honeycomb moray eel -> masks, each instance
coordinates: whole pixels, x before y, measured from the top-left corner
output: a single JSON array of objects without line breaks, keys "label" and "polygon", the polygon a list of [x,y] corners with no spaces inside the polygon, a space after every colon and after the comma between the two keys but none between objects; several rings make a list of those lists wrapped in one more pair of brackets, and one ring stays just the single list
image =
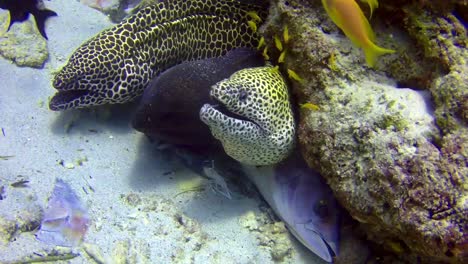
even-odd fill
[{"label": "honeycomb moray eel", "polygon": [[288,91],[287,85],[277,68],[270,66],[243,69],[236,72],[229,78],[215,84],[210,93],[213,98],[229,111],[221,112],[216,105],[204,104],[200,111],[200,117],[203,122],[208,125],[214,137],[220,140],[226,153],[239,162],[250,165],[265,165],[276,164],[288,156],[294,147],[295,131],[295,122]]},{"label": "honeycomb moray eel", "polygon": [[103,31],[80,46],[72,55],[64,67],[58,72],[53,81],[53,85],[58,91],[51,100],[49,104],[50,109],[56,111],[107,104],[126,103],[139,96],[153,77],[166,69],[185,61],[221,56],[231,49],[237,47],[256,47],[258,36],[250,26],[248,22],[252,20],[252,12],[256,13],[263,21],[266,17],[269,4],[269,0],[194,0],[190,1],[182,0],[158,1],[141,9],[115,26]]}]

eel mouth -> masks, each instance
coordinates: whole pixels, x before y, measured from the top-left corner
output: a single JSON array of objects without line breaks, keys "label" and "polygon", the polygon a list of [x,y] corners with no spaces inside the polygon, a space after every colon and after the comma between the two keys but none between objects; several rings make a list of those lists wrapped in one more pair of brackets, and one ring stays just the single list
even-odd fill
[{"label": "eel mouth", "polygon": [[215,104],[210,104],[210,106],[222,113],[222,114],[226,116],[234,119],[243,121],[244,122],[248,122],[253,124],[259,128],[262,129],[262,127],[255,121],[251,119],[241,115],[233,112],[228,109],[223,103],[216,98],[212,96],[211,98],[214,103]]},{"label": "eel mouth", "polygon": [[65,110],[70,107],[73,101],[76,101],[90,93],[88,90],[61,90],[56,93],[52,98],[49,103],[49,109],[53,111],[58,111]]}]

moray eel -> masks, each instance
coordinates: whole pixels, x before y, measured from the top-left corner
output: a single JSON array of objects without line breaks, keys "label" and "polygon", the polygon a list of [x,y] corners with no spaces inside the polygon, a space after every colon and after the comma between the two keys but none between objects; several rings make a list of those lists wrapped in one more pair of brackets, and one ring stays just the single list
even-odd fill
[{"label": "moray eel", "polygon": [[221,147],[219,142],[212,136],[208,127],[199,119],[199,111],[206,102],[214,105],[215,101],[210,98],[210,90],[212,85],[230,76],[235,72],[244,68],[264,66],[265,62],[261,54],[250,48],[239,48],[229,51],[226,55],[219,57],[185,62],[168,69],[152,80],[144,92],[137,111],[132,122],[133,127],[151,138],[155,138],[176,146],[185,147],[205,153],[210,152],[215,148]]},{"label": "moray eel", "polygon": [[115,26],[103,31],[80,46],[72,55],[66,64],[54,78],[53,85],[58,91],[50,101],[49,108],[55,111],[107,104],[126,103],[141,95],[152,78],[166,69],[185,61],[222,56],[233,47],[256,47],[259,38],[250,25],[253,13],[258,15],[263,21],[266,17],[269,4],[267,0],[256,1],[252,0],[167,0],[157,2],[141,9]]},{"label": "moray eel", "polygon": [[255,165],[268,165],[277,163],[286,158],[293,148],[295,139],[295,122],[289,98],[288,88],[285,81],[278,70],[269,66],[244,69],[236,72],[231,77],[220,82],[213,86],[210,93],[213,98],[229,111],[221,112],[216,105],[205,104],[200,111],[200,119],[209,126],[214,137],[221,141],[224,149],[229,156],[244,164]]}]

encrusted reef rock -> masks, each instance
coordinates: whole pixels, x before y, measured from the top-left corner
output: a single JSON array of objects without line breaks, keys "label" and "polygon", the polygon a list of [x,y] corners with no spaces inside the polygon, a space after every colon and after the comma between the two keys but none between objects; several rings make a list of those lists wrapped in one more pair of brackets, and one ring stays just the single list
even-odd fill
[{"label": "encrusted reef rock", "polygon": [[250,231],[255,234],[259,245],[264,249],[269,251],[273,260],[280,263],[292,263],[293,261],[291,257],[293,250],[293,246],[289,237],[288,232],[283,222],[273,220],[270,216],[275,214],[272,211],[268,212],[268,210],[273,210],[269,208],[259,213],[249,212],[240,217],[239,221],[241,225]]},{"label": "encrusted reef rock", "polygon": [[40,34],[35,25],[33,16],[30,16],[28,20],[21,23],[17,23],[13,24],[8,32],[5,31],[8,27],[8,12],[0,9],[0,54],[6,59],[10,60],[19,66],[24,66],[36,68],[42,68],[49,55],[46,41]]},{"label": "encrusted reef rock", "polygon": [[[319,107],[300,109],[299,146],[308,164],[324,176],[342,205],[362,226],[368,238],[410,261],[466,263],[468,256],[468,104],[467,33],[462,21],[453,12],[466,9],[467,1],[379,1],[381,7],[373,14],[371,22],[379,46],[397,50],[395,54],[380,57],[375,69],[366,67],[363,52],[355,47],[331,21],[319,0],[299,0],[295,1],[275,0],[268,21],[261,29],[273,58],[278,56],[272,36],[280,35],[284,27],[288,27],[291,40],[285,46],[287,54],[283,69],[292,69],[303,78],[303,82],[292,81],[292,89],[298,103],[311,103]],[[363,4],[362,8],[369,17],[367,5]]]},{"label": "encrusted reef rock", "polygon": [[[18,237],[37,229],[39,226],[43,215],[43,211],[40,205],[37,201],[36,193],[28,188],[14,187],[15,183],[25,179],[15,179],[9,176],[6,176],[0,179],[0,188],[1,192],[0,207],[0,251],[3,252],[8,245]],[[3,256],[0,256],[0,257],[3,264]]]}]

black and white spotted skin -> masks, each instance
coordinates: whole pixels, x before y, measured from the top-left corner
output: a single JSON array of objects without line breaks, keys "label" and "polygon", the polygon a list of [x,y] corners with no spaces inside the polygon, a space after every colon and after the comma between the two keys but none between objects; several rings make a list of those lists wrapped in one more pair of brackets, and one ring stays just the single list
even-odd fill
[{"label": "black and white spotted skin", "polygon": [[225,106],[229,112],[233,113],[238,116],[232,117],[222,112],[212,105],[205,104],[200,111],[200,119],[209,126],[214,137],[221,141],[224,149],[228,155],[242,163],[252,165],[265,165],[274,164],[286,158],[294,147],[295,129],[295,123],[289,97],[288,88],[285,81],[277,69],[270,66],[243,69],[235,73],[229,78],[217,83],[212,87],[211,96]]},{"label": "black and white spotted skin", "polygon": [[63,110],[73,108],[80,108],[104,104],[127,103],[143,93],[144,89],[152,78],[164,70],[185,61],[216,57],[223,55],[228,51],[237,47],[256,47],[258,36],[247,23],[253,19],[248,13],[253,12],[265,19],[269,1],[239,0],[156,0],[151,4],[141,9],[120,23],[113,27],[103,31],[83,44],[75,51],[66,64],[54,78],[53,85],[58,91],[49,104],[51,110]]}]

